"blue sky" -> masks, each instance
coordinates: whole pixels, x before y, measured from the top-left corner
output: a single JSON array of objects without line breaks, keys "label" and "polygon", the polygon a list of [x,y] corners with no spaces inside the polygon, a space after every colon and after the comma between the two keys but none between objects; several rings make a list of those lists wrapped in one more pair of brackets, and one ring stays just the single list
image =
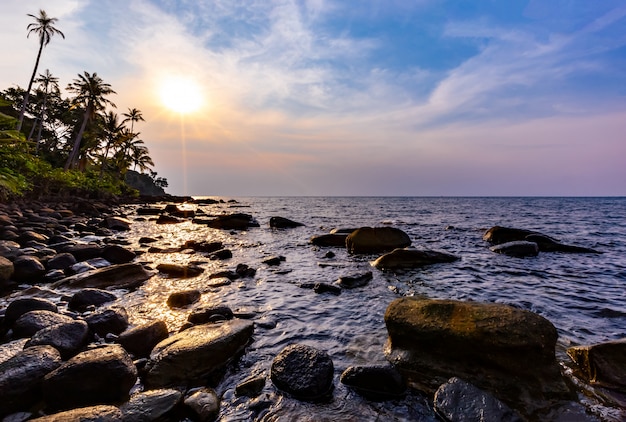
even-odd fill
[{"label": "blue sky", "polygon": [[[44,52],[39,71],[49,68],[66,85],[82,71],[96,72],[119,93],[112,98],[121,113],[132,107],[141,109],[146,120],[138,128],[156,163],[156,171],[170,181],[170,194],[243,196],[250,195],[626,195],[626,4],[621,0],[592,1],[584,0],[369,1],[93,0],[3,0],[0,6],[0,34],[12,59],[0,62],[0,90],[15,85],[26,86],[37,49],[36,38],[26,39],[27,13],[36,14],[40,7],[59,20],[57,24],[67,39],[54,38]],[[187,77],[203,100],[200,109],[182,116],[168,109],[158,94],[169,79]]]}]

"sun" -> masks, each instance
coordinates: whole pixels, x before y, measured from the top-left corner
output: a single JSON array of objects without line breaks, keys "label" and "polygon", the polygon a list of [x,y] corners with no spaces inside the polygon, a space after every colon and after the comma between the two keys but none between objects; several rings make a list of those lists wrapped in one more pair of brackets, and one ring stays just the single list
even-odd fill
[{"label": "sun", "polygon": [[189,77],[181,76],[169,76],[160,84],[160,98],[164,106],[172,111],[182,114],[192,113],[200,109],[204,102],[201,86],[196,81]]}]

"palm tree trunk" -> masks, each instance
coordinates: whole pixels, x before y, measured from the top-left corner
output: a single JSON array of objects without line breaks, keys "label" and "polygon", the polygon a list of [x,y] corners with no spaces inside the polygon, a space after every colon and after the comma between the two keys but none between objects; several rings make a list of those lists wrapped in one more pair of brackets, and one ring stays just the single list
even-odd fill
[{"label": "palm tree trunk", "polygon": [[73,148],[64,167],[64,171],[66,171],[71,167],[73,167],[77,158],[79,154],[80,146],[84,132],[86,128],[87,123],[89,119],[90,110],[90,106],[88,106],[85,112],[82,124],[78,134],[77,135],[74,143]]},{"label": "palm tree trunk", "polygon": [[44,40],[43,37],[40,37],[40,45],[34,69],[29,82],[28,87],[25,94],[21,108],[17,128],[18,133],[21,130],[23,122],[25,110],[28,103],[29,99],[30,92],[32,88],[33,82],[35,78],[39,63],[43,48],[44,44]]},{"label": "palm tree trunk", "polygon": [[39,124],[36,141],[36,155],[38,155],[41,136],[43,124],[47,102],[47,91],[44,95],[42,107],[39,118]]}]

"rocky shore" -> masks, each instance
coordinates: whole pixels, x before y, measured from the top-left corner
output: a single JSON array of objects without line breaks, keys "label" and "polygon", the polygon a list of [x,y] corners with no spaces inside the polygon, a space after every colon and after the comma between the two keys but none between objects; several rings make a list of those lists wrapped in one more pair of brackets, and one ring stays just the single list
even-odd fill
[{"label": "rocky shore", "polygon": [[[202,295],[198,290],[180,290],[169,295],[166,305],[176,308],[191,306],[186,325],[172,333],[164,321],[156,319],[141,325],[130,324],[127,310],[116,304],[120,290],[133,291],[159,272],[175,278],[196,277],[205,271],[201,265],[140,262],[143,250],[132,249],[118,234],[130,231],[135,221],[148,219],[155,224],[176,224],[187,221],[231,233],[261,226],[251,214],[239,213],[208,215],[180,205],[191,198],[156,197],[127,204],[86,201],[24,203],[0,205],[0,287],[5,305],[0,310],[0,416],[9,421],[151,421],[174,420],[210,421],[218,419],[221,399],[213,387],[254,344],[259,322],[253,316],[234,313],[229,306],[193,307]],[[592,385],[600,386],[610,401],[619,405],[626,404],[626,340],[568,349],[584,384],[575,384],[555,359],[556,330],[551,322],[535,313],[499,304],[404,297],[389,303],[385,315],[387,365],[350,366],[337,379],[332,359],[324,350],[305,344],[288,344],[274,359],[268,376],[252,375],[237,386],[234,394],[246,398],[248,407],[258,415],[282,394],[308,403],[330,400],[337,381],[371,401],[400,400],[410,391],[425,395],[432,404],[433,414],[446,421],[496,420],[501,421],[548,420],[600,420],[586,411],[577,398]],[[345,247],[349,254],[373,256],[374,271],[393,271],[448,264],[461,258],[444,252],[411,248],[411,238],[400,229],[386,226],[343,229],[313,237],[309,244],[329,249]],[[542,253],[600,253],[592,249],[564,244],[542,233],[494,226],[483,237],[495,253],[524,258]],[[186,251],[217,261],[230,259],[233,253],[220,242],[191,240],[168,248],[157,246],[157,238],[144,238],[138,242],[163,254]],[[312,282],[301,287],[338,295],[345,289],[366,288],[373,275],[369,272],[339,278],[336,283]],[[209,275],[214,286],[255,277],[255,269],[241,262],[235,268]],[[277,215],[267,223],[270,229],[290,230],[303,224]],[[266,266],[278,266],[285,257],[273,256],[263,261]],[[259,394],[271,382],[277,395],[269,398]],[[63,296],[50,299],[49,290],[64,290]],[[83,241],[93,235],[105,241]]]}]

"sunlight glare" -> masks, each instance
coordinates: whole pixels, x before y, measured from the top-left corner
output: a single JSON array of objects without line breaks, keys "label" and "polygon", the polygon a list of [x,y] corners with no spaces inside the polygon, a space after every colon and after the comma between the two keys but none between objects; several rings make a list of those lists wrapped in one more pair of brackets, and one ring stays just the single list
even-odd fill
[{"label": "sunlight glare", "polygon": [[190,113],[198,110],[203,105],[204,101],[201,88],[199,84],[189,77],[177,76],[170,76],[161,83],[160,94],[160,99],[165,107],[175,112],[182,114]]}]

